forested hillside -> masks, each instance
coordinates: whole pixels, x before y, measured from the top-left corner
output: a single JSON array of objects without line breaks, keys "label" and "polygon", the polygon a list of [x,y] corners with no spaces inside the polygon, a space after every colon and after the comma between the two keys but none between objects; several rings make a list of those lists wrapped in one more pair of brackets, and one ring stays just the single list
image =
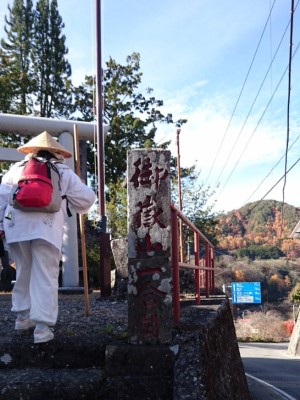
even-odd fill
[{"label": "forested hillside", "polygon": [[240,209],[232,211],[226,214],[219,215],[217,227],[219,244],[218,247],[223,250],[233,252],[242,255],[249,256],[250,252],[247,253],[245,249],[254,248],[258,251],[258,248],[264,249],[268,248],[270,252],[275,251],[274,257],[270,256],[265,257],[262,253],[260,258],[277,258],[281,255],[292,257],[298,257],[300,254],[298,241],[291,239],[290,235],[295,226],[300,219],[300,208],[299,208],[273,200],[264,200],[257,202],[249,203]]},{"label": "forested hillside", "polygon": [[[216,249],[216,286],[221,287],[235,281],[261,282],[262,298],[262,303],[277,302],[288,298],[290,291],[299,283],[300,271],[300,240],[290,238],[291,233],[300,219],[300,209],[286,204],[282,207],[282,203],[274,200],[265,200],[263,201],[250,203],[241,208],[219,216],[217,226],[219,243]],[[292,304],[288,301],[288,309]]]}]

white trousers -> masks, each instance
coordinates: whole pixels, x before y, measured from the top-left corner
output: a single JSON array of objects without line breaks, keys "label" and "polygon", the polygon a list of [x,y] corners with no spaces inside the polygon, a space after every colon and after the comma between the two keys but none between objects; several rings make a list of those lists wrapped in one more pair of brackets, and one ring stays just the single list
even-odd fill
[{"label": "white trousers", "polygon": [[12,311],[19,312],[30,310],[30,319],[53,326],[57,322],[58,308],[58,285],[59,265],[61,253],[57,248],[50,243],[42,239],[34,239],[36,240],[18,242],[9,244],[9,254],[16,264],[16,281],[12,293]]}]

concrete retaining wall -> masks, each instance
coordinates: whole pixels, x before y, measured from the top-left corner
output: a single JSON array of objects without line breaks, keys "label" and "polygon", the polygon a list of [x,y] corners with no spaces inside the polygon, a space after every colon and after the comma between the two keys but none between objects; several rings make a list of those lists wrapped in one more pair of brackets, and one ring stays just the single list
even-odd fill
[{"label": "concrete retaining wall", "polygon": [[182,307],[180,324],[174,329],[172,346],[142,346],[136,345],[108,346],[106,354],[106,364],[105,369],[107,380],[105,399],[138,399],[143,395],[142,399],[207,400],[251,400],[237,342],[232,316],[227,298],[223,298],[204,300],[200,306],[188,304]]}]

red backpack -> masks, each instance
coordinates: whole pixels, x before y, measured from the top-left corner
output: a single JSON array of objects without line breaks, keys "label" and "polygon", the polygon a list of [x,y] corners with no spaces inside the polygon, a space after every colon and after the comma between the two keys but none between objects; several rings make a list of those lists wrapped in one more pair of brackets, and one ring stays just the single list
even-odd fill
[{"label": "red backpack", "polygon": [[66,197],[61,195],[60,176],[57,166],[53,163],[43,158],[33,157],[21,165],[24,165],[24,169],[18,182],[18,187],[14,190],[9,203],[15,208],[20,209],[23,211],[34,211],[52,213],[59,211],[62,199]]}]

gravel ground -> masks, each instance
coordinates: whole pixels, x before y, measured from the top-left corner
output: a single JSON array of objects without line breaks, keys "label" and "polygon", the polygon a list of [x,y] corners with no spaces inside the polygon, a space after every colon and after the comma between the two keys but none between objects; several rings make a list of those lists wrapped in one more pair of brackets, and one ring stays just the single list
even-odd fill
[{"label": "gravel ground", "polygon": [[[116,339],[127,339],[127,301],[114,301],[111,299],[102,299],[97,291],[94,292],[89,294],[89,316],[86,315],[86,306],[83,294],[59,294],[59,310],[57,323],[54,328],[55,338],[63,337],[67,336],[72,337],[89,335],[90,336],[112,336]],[[11,293],[0,293],[0,302],[1,312],[0,337],[8,339],[17,340],[21,333],[14,331],[15,313],[11,312]]]}]

